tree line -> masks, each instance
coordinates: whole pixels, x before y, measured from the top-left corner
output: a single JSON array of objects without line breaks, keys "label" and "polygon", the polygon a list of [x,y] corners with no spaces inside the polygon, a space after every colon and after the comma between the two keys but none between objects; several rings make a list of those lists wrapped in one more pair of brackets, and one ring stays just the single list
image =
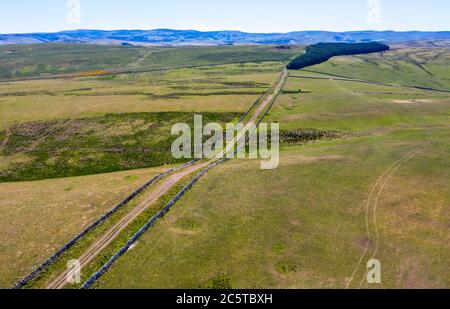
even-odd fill
[{"label": "tree line", "polygon": [[307,47],[304,54],[297,57],[288,64],[287,68],[291,70],[296,70],[328,61],[331,57],[337,56],[363,54],[387,51],[390,47],[384,44],[376,42],[371,42],[367,43],[320,43],[313,45]]}]

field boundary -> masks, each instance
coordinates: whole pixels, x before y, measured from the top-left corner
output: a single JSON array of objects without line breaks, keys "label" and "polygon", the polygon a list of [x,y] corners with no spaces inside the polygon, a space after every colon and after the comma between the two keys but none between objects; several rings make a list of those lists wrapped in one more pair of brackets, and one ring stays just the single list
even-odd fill
[{"label": "field boundary", "polygon": [[14,285],[13,289],[21,289],[37,277],[41,273],[54,263],[57,259],[77,243],[86,235],[100,225],[138,196],[154,183],[168,175],[178,170],[193,164],[199,161],[196,159],[181,165],[168,170],[154,177],[143,185],[133,192],[121,202],[111,210],[101,217],[96,221],[73,238],[62,247],[28,275],[22,279]]},{"label": "field boundary", "polygon": [[141,236],[145,234],[150,228],[154,226],[157,221],[165,216],[171,209],[176,203],[180,199],[208,172],[216,166],[229,160],[228,158],[224,158],[211,164],[195,176],[166,206],[154,216],[137,232],[127,241],[127,243],[114,254],[107,263],[106,263],[85,282],[81,287],[81,289],[88,289],[103,276],[121,256],[125,254],[138,240]]},{"label": "field boundary", "polygon": [[[229,160],[229,158],[224,158],[214,162],[209,165],[195,176],[166,206],[166,207],[153,217],[136,233],[127,242],[127,243],[114,254],[107,263],[106,263],[88,279],[85,282],[81,287],[81,289],[88,289],[94,285],[112,266],[115,262],[129,250],[149,229],[153,227],[158,220],[164,217],[179,200],[208,172],[216,166]],[[268,108],[257,123],[256,127],[257,129],[275,103],[289,76],[286,69],[284,69],[281,79],[277,81],[277,85],[274,93]],[[236,148],[235,153],[238,151]]]},{"label": "field boundary", "polygon": [[[302,72],[307,72],[319,74],[326,75],[333,77],[337,77],[340,79],[332,79],[336,81],[341,81],[356,82],[370,84],[390,87],[394,87],[398,88],[399,87],[421,90],[439,92],[450,93],[450,90],[442,89],[438,89],[429,87],[417,86],[413,85],[393,84],[388,83],[379,81],[367,80],[359,79],[351,77],[333,74],[328,73],[319,71],[309,70],[305,70],[301,69],[303,70],[298,70],[299,72],[304,71]],[[322,77],[310,77],[302,76],[290,75],[290,77],[295,78],[313,79],[324,80],[330,80],[330,78]]]},{"label": "field boundary", "polygon": [[[126,205],[144,191],[151,185],[157,181],[173,172],[194,164],[201,160],[196,159],[171,169],[158,175],[136,190],[118,205],[91,225],[68,242],[60,249],[27,276],[14,285],[13,289],[21,289],[37,277],[41,273],[49,267],[62,255],[79,241],[87,234],[105,221],[115,213]],[[250,108],[246,114],[247,116],[251,111],[270,89],[265,91]],[[211,168],[215,166],[213,163]]]},{"label": "field boundary", "polygon": [[284,87],[290,76],[286,69],[286,77],[282,76],[280,81],[281,83],[278,89],[276,89],[276,93],[275,93],[271,103],[269,105],[267,109],[264,113],[260,119],[257,124],[257,129],[261,123],[271,110],[276,102],[279,95],[281,94]]},{"label": "field boundary", "polygon": [[269,92],[268,91],[267,89],[266,91],[262,93],[250,108],[246,113],[242,114],[239,120],[239,123],[241,123],[250,113],[257,105],[264,96],[265,95]]}]

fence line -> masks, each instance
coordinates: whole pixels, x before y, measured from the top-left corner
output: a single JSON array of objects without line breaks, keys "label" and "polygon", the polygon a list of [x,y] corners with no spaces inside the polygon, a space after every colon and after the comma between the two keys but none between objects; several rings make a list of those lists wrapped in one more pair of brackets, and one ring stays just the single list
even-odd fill
[{"label": "fence line", "polygon": [[[200,160],[196,159],[180,166],[176,167],[157,176],[151,180],[135,191],[123,201],[112,210],[106,214],[67,243],[53,255],[45,261],[37,268],[28,275],[15,284],[13,288],[15,289],[19,289],[25,286],[51,265],[63,254],[70,248],[77,243],[80,239],[99,225],[105,221],[120,209],[127,204],[146,189],[152,184],[158,180],[177,170],[181,169],[185,167],[194,164]],[[262,98],[268,91],[262,93],[256,101],[245,114],[241,117],[240,122],[245,118],[260,101]]]},{"label": "fence line", "polygon": [[154,177],[132,193],[115,207],[92,224],[80,233],[73,238],[62,247],[55,253],[46,260],[38,267],[29,274],[14,285],[13,289],[21,289],[34,279],[41,273],[54,263],[57,259],[84,237],[87,234],[103,223],[108,219],[114,214],[134,199],[144,191],[153,184],[162,178],[173,172],[193,164],[199,161],[196,159],[166,171]]},{"label": "fence line", "polygon": [[282,76],[282,83],[280,87],[272,99],[272,101],[268,108],[264,113],[260,119],[257,124],[257,128],[259,127],[261,123],[273,107],[276,102],[278,97],[282,91],[289,77],[289,76],[288,72],[285,71]]},{"label": "fence line", "polygon": [[242,115],[239,120],[239,122],[240,124],[254,108],[260,101],[263,97],[263,96],[267,94],[268,91],[266,91],[262,93],[250,108],[247,112]]},{"label": "fence line", "polygon": [[228,160],[229,159],[225,158],[211,164],[206,168],[199,173],[176,195],[164,208],[153,217],[137,232],[130,238],[126,244],[113,255],[107,263],[106,263],[96,272],[82,285],[81,289],[88,289],[103,276],[121,256],[127,252],[137,241],[141,236],[154,226],[156,222],[167,214],[180,198],[186,194],[206,173],[216,166]]},{"label": "fence line", "polygon": [[[144,234],[157,223],[156,222],[167,214],[180,198],[184,196],[206,173],[218,165],[230,160],[226,157],[211,164],[195,176],[164,208],[154,216],[137,232],[127,241],[127,243],[114,254],[107,263],[106,263],[88,279],[86,281],[81,287],[81,289],[88,289],[94,285],[112,266],[115,262],[129,250],[139,239]],[[257,124],[258,128],[263,119],[264,119],[275,103],[287,80],[288,76],[285,70],[282,76],[283,81],[280,87],[274,96],[270,105]],[[260,101],[264,94],[263,93],[254,105]],[[248,114],[253,109],[253,105],[247,113]]]}]

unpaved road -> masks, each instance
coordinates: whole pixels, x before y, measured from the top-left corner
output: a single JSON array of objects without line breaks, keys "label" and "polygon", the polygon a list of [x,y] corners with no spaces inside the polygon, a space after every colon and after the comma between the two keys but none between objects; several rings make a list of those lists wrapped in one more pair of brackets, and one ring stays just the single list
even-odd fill
[{"label": "unpaved road", "polygon": [[260,105],[257,109],[254,114],[245,126],[243,130],[235,137],[234,142],[227,146],[225,150],[218,154],[213,161],[223,158],[225,154],[229,153],[234,144],[235,144],[243,138],[245,138],[245,135],[252,125],[256,125],[256,121],[266,109],[278,95],[282,89],[288,77],[289,77],[287,69],[285,69],[282,74],[278,83],[275,88],[273,93],[268,96]]},{"label": "unpaved road", "polygon": [[[204,162],[190,167],[180,172],[170,176],[150,193],[142,202],[119,221],[99,239],[78,259],[82,267],[85,266],[95,258],[99,252],[106,248],[132,221],[146,210],[151,205],[167,192],[184,177],[206,166],[208,162]],[[66,270],[48,285],[46,289],[62,289],[67,283],[66,278],[70,270]]]},{"label": "unpaved road", "polygon": [[[366,210],[365,215],[367,238],[369,241],[372,237],[370,225],[372,220],[372,222],[374,233],[374,242],[375,248],[370,258],[371,259],[376,258],[379,247],[379,231],[377,221],[377,210],[380,198],[389,182],[396,172],[415,156],[430,148],[433,144],[432,137],[428,142],[407,153],[388,167],[376,181],[369,194],[366,204]],[[349,289],[361,265],[369,252],[370,246],[368,242],[365,246],[360,258],[353,271],[353,272],[346,285],[346,289]],[[360,289],[366,279],[367,269],[358,285]]]},{"label": "unpaved road", "polygon": [[[189,175],[206,167],[219,159],[223,158],[224,154],[228,153],[231,149],[227,148],[212,160],[208,161],[199,162],[181,171],[170,176],[163,182],[153,190],[149,194],[142,202],[119,221],[97,240],[82,256],[78,258],[81,268],[85,267],[104,249],[130,224],[141,214],[146,210],[184,178]],[[274,92],[263,101],[245,127],[247,129],[256,122],[258,118],[272,102],[280,92],[288,76],[287,70],[284,70],[279,82],[276,86]],[[45,289],[63,289],[67,284],[67,278],[71,270],[66,270],[47,285]],[[235,144],[240,139],[246,134],[244,129],[243,134],[236,137],[231,145]]]}]

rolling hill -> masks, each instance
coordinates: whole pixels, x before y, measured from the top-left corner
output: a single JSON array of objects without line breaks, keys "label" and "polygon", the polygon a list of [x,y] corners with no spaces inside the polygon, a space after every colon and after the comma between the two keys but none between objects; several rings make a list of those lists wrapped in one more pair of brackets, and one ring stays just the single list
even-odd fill
[{"label": "rolling hill", "polygon": [[398,43],[414,41],[431,41],[450,40],[450,31],[432,32],[409,31],[411,32],[378,31],[331,32],[323,31],[304,31],[285,33],[248,33],[237,31],[222,31],[204,32],[189,30],[156,29],[154,30],[116,30],[112,31],[92,30],[77,30],[52,33],[6,34],[0,34],[0,44],[21,44],[54,42],[90,44],[107,44],[120,45],[126,43],[138,45],[175,46],[180,45],[228,45],[233,44],[237,45],[246,44],[294,44],[301,45],[322,42],[355,42],[382,41],[388,43]]}]

